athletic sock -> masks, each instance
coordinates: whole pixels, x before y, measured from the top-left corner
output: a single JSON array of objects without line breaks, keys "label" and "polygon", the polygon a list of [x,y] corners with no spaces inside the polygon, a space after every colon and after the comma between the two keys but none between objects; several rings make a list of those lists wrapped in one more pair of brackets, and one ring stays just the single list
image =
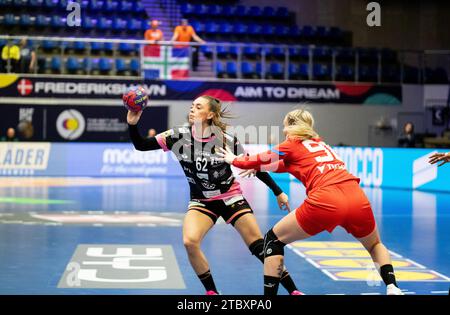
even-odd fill
[{"label": "athletic sock", "polygon": [[287,270],[284,270],[282,274],[280,280],[280,282],[285,289],[290,293],[291,293],[296,290],[298,290],[292,278]]},{"label": "athletic sock", "polygon": [[213,291],[217,293],[218,293],[212,276],[210,270],[208,270],[208,271],[201,275],[198,275],[199,278],[202,283],[207,291]]},{"label": "athletic sock", "polygon": [[398,287],[396,281],[395,275],[394,272],[393,267],[391,264],[387,264],[380,267],[380,274],[383,280],[386,285],[393,284],[397,287]]},{"label": "athletic sock", "polygon": [[280,278],[278,277],[268,276],[264,275],[264,295],[277,295]]}]

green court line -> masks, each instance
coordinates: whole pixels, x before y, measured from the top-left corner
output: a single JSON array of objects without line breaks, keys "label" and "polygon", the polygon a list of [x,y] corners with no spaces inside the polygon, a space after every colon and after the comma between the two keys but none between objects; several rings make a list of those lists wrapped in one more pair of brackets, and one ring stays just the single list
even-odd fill
[{"label": "green court line", "polygon": [[5,203],[26,204],[67,204],[74,203],[74,201],[70,200],[66,200],[46,199],[26,198],[6,197],[0,197],[0,203]]}]

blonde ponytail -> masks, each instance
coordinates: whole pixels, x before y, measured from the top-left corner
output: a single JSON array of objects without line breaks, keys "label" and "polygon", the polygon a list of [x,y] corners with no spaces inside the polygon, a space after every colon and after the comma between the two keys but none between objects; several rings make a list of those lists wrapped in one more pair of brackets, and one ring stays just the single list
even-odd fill
[{"label": "blonde ponytail", "polygon": [[286,134],[292,137],[297,137],[301,139],[301,140],[305,140],[314,138],[318,138],[319,136],[315,130],[313,129],[314,125],[314,119],[312,115],[309,111],[302,109],[297,109],[290,112],[285,116],[284,121],[285,126],[284,130]]}]

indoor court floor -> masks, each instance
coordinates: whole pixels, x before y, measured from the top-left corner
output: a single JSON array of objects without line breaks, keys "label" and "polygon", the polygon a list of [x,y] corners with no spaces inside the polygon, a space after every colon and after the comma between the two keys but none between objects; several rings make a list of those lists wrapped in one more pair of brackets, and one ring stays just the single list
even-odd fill
[{"label": "indoor court floor", "polygon": [[[76,178],[3,177],[0,183],[0,294],[166,294],[189,295],[204,294],[203,287],[191,268],[182,241],[182,220],[187,207],[189,192],[186,180],[182,177],[158,178]],[[406,294],[445,295],[449,293],[450,277],[450,194],[374,188],[363,188],[371,201],[383,242],[391,252],[399,286]],[[385,287],[378,277],[367,253],[350,235],[339,227],[331,234],[324,232],[308,240],[290,244],[285,251],[285,262],[299,289],[309,295],[341,294],[346,295],[362,294],[371,295],[385,294]],[[257,295],[263,292],[262,265],[249,251],[234,228],[219,220],[206,237],[202,245],[219,291],[226,295]],[[244,195],[252,206],[263,234],[286,213],[278,209],[276,200],[264,184],[254,179],[240,179]],[[305,196],[304,188],[300,183],[284,181],[278,183],[289,196],[292,209],[300,205]],[[287,294],[280,286],[279,294]]]}]

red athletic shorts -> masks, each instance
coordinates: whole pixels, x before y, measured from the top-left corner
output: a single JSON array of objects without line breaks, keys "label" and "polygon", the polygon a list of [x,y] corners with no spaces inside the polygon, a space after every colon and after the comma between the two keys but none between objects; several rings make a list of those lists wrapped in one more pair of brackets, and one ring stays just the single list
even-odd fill
[{"label": "red athletic shorts", "polygon": [[301,206],[296,209],[296,217],[299,224],[307,234],[314,235],[326,230],[331,233],[338,225],[343,227],[349,233],[358,238],[364,237],[373,232],[376,225],[370,203],[357,181],[351,180],[340,183],[320,188],[310,193]]}]

